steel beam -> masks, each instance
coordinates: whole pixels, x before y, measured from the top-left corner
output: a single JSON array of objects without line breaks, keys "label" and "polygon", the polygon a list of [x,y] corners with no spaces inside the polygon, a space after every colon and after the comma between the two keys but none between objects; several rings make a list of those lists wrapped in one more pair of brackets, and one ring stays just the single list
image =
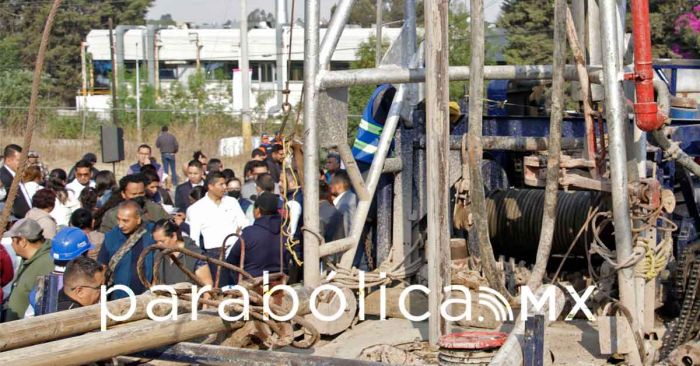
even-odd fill
[{"label": "steel beam", "polygon": [[[603,61],[606,113],[609,141],[610,166],[612,189],[612,204],[617,258],[618,262],[627,260],[632,254],[633,247],[631,226],[628,184],[627,158],[625,132],[627,125],[625,102],[622,90],[622,74],[620,64],[620,53],[618,45],[618,36],[615,0],[601,0],[600,7],[602,28],[601,37],[601,42],[603,46]],[[638,324],[634,286],[634,269],[630,267],[618,270],[618,281],[621,303],[628,309],[635,319],[633,329],[638,329]]]},{"label": "steel beam", "polygon": [[[319,197],[318,168],[319,167],[317,118],[318,112],[318,91],[316,79],[319,69],[319,34],[320,0],[306,0],[305,5],[305,23],[304,46],[305,59],[304,66],[304,80],[303,91],[305,95],[304,100],[304,112],[303,116],[304,126],[304,187],[306,197]],[[320,285],[320,272],[319,253],[320,243],[318,237],[314,234],[319,232],[319,205],[315,199],[304,200],[303,214],[306,228],[310,230],[304,232],[304,282],[306,286],[315,287]]]},{"label": "steel beam", "polygon": [[[361,85],[374,85],[382,83],[400,84],[405,83],[421,83],[425,81],[425,68],[410,68],[385,66],[379,69],[360,69],[329,71],[323,71],[319,77],[320,88],[325,89]],[[496,65],[484,67],[484,79],[489,80],[548,80],[552,78],[552,65]],[[469,66],[451,66],[448,71],[449,81],[455,81],[469,80],[470,70]],[[602,72],[600,67],[588,66],[588,71],[592,83],[601,83]],[[566,65],[565,70],[565,80],[578,80],[575,65]]]},{"label": "steel beam", "polygon": [[322,43],[320,47],[319,56],[320,70],[324,70],[329,69],[330,64],[333,53],[338,43],[345,25],[350,15],[350,11],[355,0],[341,0],[337,5],[335,11],[326,31]]}]

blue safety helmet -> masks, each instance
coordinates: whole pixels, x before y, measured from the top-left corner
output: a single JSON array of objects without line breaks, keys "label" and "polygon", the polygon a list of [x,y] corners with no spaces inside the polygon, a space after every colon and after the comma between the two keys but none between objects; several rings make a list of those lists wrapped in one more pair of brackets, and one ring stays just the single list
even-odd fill
[{"label": "blue safety helmet", "polygon": [[53,259],[59,261],[69,261],[78,257],[89,250],[94,249],[94,246],[90,243],[86,234],[78,228],[72,227],[68,227],[59,231],[52,240],[52,244],[51,251]]}]

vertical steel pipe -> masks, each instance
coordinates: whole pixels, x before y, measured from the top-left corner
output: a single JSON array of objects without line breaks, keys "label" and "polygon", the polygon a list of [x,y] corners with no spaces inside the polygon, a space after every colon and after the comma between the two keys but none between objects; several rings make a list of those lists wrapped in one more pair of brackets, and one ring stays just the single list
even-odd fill
[{"label": "vertical steel pipe", "polygon": [[287,17],[287,0],[275,0],[275,13],[276,21],[275,30],[276,56],[276,70],[275,75],[277,90],[276,92],[277,96],[277,103],[280,108],[282,108],[284,97],[282,92],[284,88],[285,76],[283,67],[284,63],[284,26],[288,24]]},{"label": "vertical steel pipe", "polygon": [[354,0],[341,0],[337,5],[334,13],[324,35],[320,50],[320,71],[330,69],[330,64],[333,53],[337,45],[349,17]]},{"label": "vertical steel pipe", "polygon": [[[252,150],[252,126],[250,116],[250,81],[248,45],[247,0],[241,0],[240,3],[241,18],[240,23],[240,37],[241,59],[240,65],[242,94],[241,114],[242,118],[242,133],[244,145],[244,151],[248,152]],[[197,38],[197,50],[199,53],[199,38]],[[199,102],[197,105],[197,111],[199,114]],[[199,65],[197,70],[199,73]]]},{"label": "vertical steel pipe", "polygon": [[[625,102],[622,92],[622,74],[619,65],[619,53],[617,33],[616,10],[616,0],[601,0],[600,8],[602,25],[601,41],[603,49],[603,65],[606,111],[606,116],[608,128],[612,197],[613,216],[615,231],[616,250],[618,261],[623,261],[631,256],[633,247],[631,227],[627,169],[626,142],[625,138],[626,120]],[[632,314],[636,314],[636,304],[633,283],[634,272],[633,268],[626,268],[618,271],[618,282],[621,302]]]},{"label": "vertical steel pipe", "polygon": [[[412,209],[413,189],[412,181],[413,163],[411,156],[412,146],[411,135],[408,129],[402,128],[397,132],[396,140],[397,156],[407,158],[402,161],[402,170],[396,174],[394,180],[393,221],[392,231],[393,261],[398,263],[404,260],[407,247],[412,244],[411,233],[412,223],[409,217]],[[416,7],[415,0],[404,0],[404,29],[402,51],[402,67],[409,67],[412,59],[418,60],[419,56],[414,58],[416,46]],[[408,85],[406,100],[404,104],[404,113],[408,110],[409,114],[404,120],[404,126],[411,126],[410,110],[417,102],[417,85]]]},{"label": "vertical steel pipe", "polygon": [[[426,54],[425,58],[426,78],[426,109],[427,201],[428,212],[427,219],[427,239],[426,248],[428,271],[428,283],[431,294],[429,298],[429,309],[430,313],[428,333],[430,344],[437,344],[439,337],[447,333],[447,323],[440,313],[440,306],[444,299],[443,286],[450,284],[450,275],[449,184],[448,180],[449,160],[449,81],[448,76],[449,58],[448,35],[448,0],[443,0],[425,1],[425,26]],[[477,9],[483,14],[483,0],[472,0],[472,4],[479,2],[482,6],[472,7],[473,11]],[[483,36],[480,41],[482,67],[483,69]],[[483,22],[477,22],[483,30]],[[476,47],[472,42],[472,52]],[[472,16],[472,22],[477,21]]]},{"label": "vertical steel pipe", "polygon": [[320,285],[319,247],[320,243],[317,237],[312,233],[319,233],[319,205],[315,198],[319,197],[319,183],[318,172],[319,164],[318,149],[318,128],[317,124],[318,104],[318,91],[316,79],[319,69],[319,34],[320,0],[306,0],[305,5],[305,18],[304,51],[305,55],[304,70],[304,80],[303,91],[305,95],[303,120],[304,124],[304,185],[305,195],[310,198],[304,201],[303,214],[306,228],[311,231],[304,231],[304,282],[306,286],[315,287]]}]

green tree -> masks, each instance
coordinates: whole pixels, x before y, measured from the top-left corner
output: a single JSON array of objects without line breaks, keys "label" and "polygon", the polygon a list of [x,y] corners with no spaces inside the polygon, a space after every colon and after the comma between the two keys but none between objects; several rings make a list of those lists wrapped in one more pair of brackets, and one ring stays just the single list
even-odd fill
[{"label": "green tree", "polygon": [[[145,24],[144,17],[153,0],[131,0],[121,1],[99,0],[72,0],[61,6],[57,14],[46,58],[45,71],[55,82],[51,87],[51,94],[57,96],[65,103],[73,104],[76,91],[80,86],[80,43],[91,29],[107,29],[108,18],[113,16],[114,24]],[[0,3],[0,40],[7,37],[20,39],[19,60],[14,60],[25,69],[33,70],[35,59],[44,25],[52,3],[45,1],[11,1]]]},{"label": "green tree", "polygon": [[[693,5],[694,2],[684,0],[649,0],[651,31],[651,39],[654,57],[660,57],[673,58],[681,56],[691,57],[695,57],[699,56],[698,48],[700,45],[694,38],[698,34],[692,30]],[[631,31],[631,20],[628,15],[628,31]]]},{"label": "green tree", "polygon": [[[355,2],[351,10],[350,15],[348,20],[348,24],[352,24],[359,25],[363,27],[372,27],[376,22],[376,1],[372,0],[361,0]],[[404,10],[404,0],[384,0],[382,17],[384,22],[391,22],[403,20]],[[422,0],[417,0],[416,11],[417,24],[423,24],[424,15],[424,8]],[[335,13],[336,5],[331,7],[331,14]]]},{"label": "green tree", "polygon": [[551,64],[553,49],[553,0],[505,0],[502,6],[502,12],[497,24],[506,31],[507,44],[503,54],[508,64]]},{"label": "green tree", "polygon": [[[353,86],[349,88],[348,114],[351,115],[362,115],[365,106],[375,87],[370,85],[363,85],[361,86]],[[357,60],[353,61],[350,65],[351,69],[370,68],[375,67],[375,59],[376,37],[371,36],[365,42],[361,43],[356,53]],[[348,120],[348,138],[353,139],[360,121],[360,117],[350,117]],[[388,43],[384,42],[381,47],[386,50]]]},{"label": "green tree", "polygon": [[[463,4],[461,7],[453,7],[448,14],[448,32],[449,54],[449,64],[452,66],[468,66],[471,60],[470,45],[469,18],[469,14]],[[451,100],[457,100],[465,95],[465,91],[468,85],[467,81],[452,81],[449,86]]]},{"label": "green tree", "polygon": [[175,25],[177,24],[173,19],[171,14],[167,13],[166,14],[162,14],[160,18],[157,20],[148,20],[146,24],[150,24],[160,26],[166,26]]}]

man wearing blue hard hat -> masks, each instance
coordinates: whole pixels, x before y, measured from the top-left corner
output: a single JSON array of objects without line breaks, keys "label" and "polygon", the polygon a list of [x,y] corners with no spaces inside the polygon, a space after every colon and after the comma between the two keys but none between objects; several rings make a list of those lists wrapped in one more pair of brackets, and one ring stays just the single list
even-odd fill
[{"label": "man wearing blue hard hat", "polygon": [[[58,311],[59,298],[63,292],[64,282],[64,273],[69,262],[79,257],[86,255],[88,251],[94,248],[84,231],[74,227],[66,227],[58,232],[55,237],[51,240],[51,254],[54,264],[54,269],[50,274],[38,278],[37,285],[30,294],[30,305],[24,317],[46,314]],[[98,287],[95,291],[100,291]]]}]

